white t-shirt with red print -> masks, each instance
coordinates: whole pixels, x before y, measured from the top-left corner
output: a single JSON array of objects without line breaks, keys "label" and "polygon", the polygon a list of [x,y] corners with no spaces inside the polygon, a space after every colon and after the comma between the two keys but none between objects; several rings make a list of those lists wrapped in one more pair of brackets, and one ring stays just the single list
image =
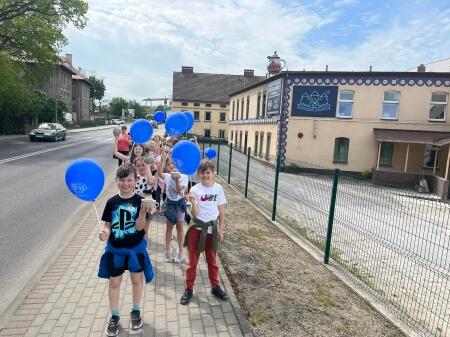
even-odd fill
[{"label": "white t-shirt with red print", "polygon": [[[198,211],[197,218],[204,222],[208,222],[217,219],[219,215],[219,211],[218,206],[226,204],[226,200],[224,192],[222,187],[219,183],[214,183],[211,187],[207,187],[200,183],[199,183],[191,188],[190,192],[195,198],[197,206]],[[212,234],[212,226],[208,226],[208,233]]]}]

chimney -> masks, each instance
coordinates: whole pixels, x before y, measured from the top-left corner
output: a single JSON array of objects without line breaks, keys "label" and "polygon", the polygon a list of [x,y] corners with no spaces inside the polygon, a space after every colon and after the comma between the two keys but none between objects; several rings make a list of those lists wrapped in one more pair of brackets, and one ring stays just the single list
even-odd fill
[{"label": "chimney", "polygon": [[193,67],[187,66],[182,66],[182,73],[185,74],[193,74]]},{"label": "chimney", "polygon": [[372,72],[372,65],[370,65],[369,72]]},{"label": "chimney", "polygon": [[424,64],[420,64],[417,69],[417,72],[425,72],[426,70],[426,68]]},{"label": "chimney", "polygon": [[326,65],[325,71],[328,72],[328,65]]},{"label": "chimney", "polygon": [[67,61],[71,66],[72,64],[72,54],[65,54],[65,57]]},{"label": "chimney", "polygon": [[254,77],[254,70],[248,69],[244,69],[244,77]]}]

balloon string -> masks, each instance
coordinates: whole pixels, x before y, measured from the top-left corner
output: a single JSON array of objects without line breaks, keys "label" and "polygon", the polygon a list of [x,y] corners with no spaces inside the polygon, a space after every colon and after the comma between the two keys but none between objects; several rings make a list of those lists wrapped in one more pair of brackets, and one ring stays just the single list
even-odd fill
[{"label": "balloon string", "polygon": [[130,158],[131,160],[131,156],[133,152],[133,147],[134,149],[135,142],[133,142],[132,147],[130,151]]},{"label": "balloon string", "polygon": [[96,207],[95,200],[93,202],[94,209],[96,213],[97,220],[100,230],[102,230],[102,227],[98,211]]}]

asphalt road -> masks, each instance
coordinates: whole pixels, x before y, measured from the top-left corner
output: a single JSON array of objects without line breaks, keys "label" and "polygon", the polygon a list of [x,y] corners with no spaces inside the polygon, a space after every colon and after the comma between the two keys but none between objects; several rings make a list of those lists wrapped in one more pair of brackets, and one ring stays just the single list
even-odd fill
[{"label": "asphalt road", "polygon": [[64,176],[66,167],[74,160],[84,157],[97,161],[102,167],[107,177],[114,173],[118,161],[111,157],[113,141],[112,129],[98,130],[68,134],[66,141],[54,142],[29,142],[27,137],[0,140],[0,271],[0,313],[2,313],[58,247],[70,229],[72,215],[83,207],[91,207],[88,204],[72,196],[65,186]]}]

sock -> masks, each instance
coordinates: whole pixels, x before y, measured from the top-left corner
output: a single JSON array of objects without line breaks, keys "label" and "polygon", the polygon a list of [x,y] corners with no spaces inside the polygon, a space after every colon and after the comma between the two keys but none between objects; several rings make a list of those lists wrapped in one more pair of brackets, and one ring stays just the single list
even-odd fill
[{"label": "sock", "polygon": [[111,309],[111,314],[112,316],[116,316],[120,317],[120,311],[117,309]]},{"label": "sock", "polygon": [[132,311],[136,311],[134,310],[140,311],[140,305],[138,304],[133,304]]}]

